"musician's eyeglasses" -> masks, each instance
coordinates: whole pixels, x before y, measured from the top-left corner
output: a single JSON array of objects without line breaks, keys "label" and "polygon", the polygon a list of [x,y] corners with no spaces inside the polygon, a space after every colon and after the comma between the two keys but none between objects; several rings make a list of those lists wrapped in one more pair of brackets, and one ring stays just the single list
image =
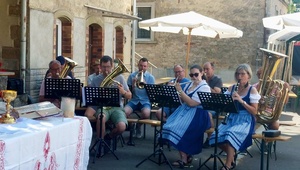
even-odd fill
[{"label": "musician's eyeglasses", "polygon": [[237,73],[239,72],[235,73],[238,77],[240,75],[243,76],[247,74],[248,73],[241,72],[243,73]]},{"label": "musician's eyeglasses", "polygon": [[60,70],[60,68],[50,68],[51,71],[56,71],[56,72]]},{"label": "musician's eyeglasses", "polygon": [[193,76],[198,77],[199,75],[199,73],[193,73],[195,74],[190,73],[189,75],[192,79]]}]

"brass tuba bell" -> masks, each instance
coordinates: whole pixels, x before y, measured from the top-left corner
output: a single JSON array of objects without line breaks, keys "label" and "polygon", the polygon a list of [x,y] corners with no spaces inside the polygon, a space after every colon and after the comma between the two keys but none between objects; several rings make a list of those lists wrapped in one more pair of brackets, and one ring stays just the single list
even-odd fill
[{"label": "brass tuba bell", "polygon": [[286,55],[276,52],[260,48],[263,52],[264,54],[263,67],[262,78],[259,83],[258,92],[261,96],[261,99],[259,100],[258,107],[257,121],[261,123],[270,123],[279,119],[281,113],[285,103],[286,98],[288,94],[288,89],[284,87],[284,81],[280,80],[272,80],[273,77],[280,62],[283,58],[287,57]]},{"label": "brass tuba bell", "polygon": [[105,78],[100,85],[100,87],[109,87],[113,85],[113,83],[114,83],[121,84],[115,80],[114,79],[114,78],[123,73],[129,72],[125,65],[124,65],[120,59],[118,59],[119,63],[117,67],[107,76]]},{"label": "brass tuba bell", "polygon": [[144,78],[144,74],[143,71],[140,71],[136,76],[136,87],[140,88],[138,89],[143,89],[145,84]]},{"label": "brass tuba bell", "polygon": [[66,77],[73,68],[77,66],[77,62],[74,61],[69,58],[65,57],[64,56],[65,61],[65,65],[61,72],[60,73],[59,78],[61,79]]}]

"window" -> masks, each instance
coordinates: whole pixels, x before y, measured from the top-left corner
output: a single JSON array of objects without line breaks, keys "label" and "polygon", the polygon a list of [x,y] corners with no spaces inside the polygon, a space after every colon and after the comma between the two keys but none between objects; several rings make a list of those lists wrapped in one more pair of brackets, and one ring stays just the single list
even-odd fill
[{"label": "window", "polygon": [[[137,6],[137,13],[138,17],[142,18],[142,20],[145,20],[153,18],[154,14],[154,3],[138,3]],[[146,41],[153,40],[153,33],[150,31],[144,29],[140,29],[137,23],[136,39],[139,41]]]}]

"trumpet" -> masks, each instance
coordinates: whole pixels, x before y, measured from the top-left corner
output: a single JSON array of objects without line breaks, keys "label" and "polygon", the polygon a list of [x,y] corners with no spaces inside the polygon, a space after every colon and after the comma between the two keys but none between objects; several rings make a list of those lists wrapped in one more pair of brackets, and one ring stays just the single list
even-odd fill
[{"label": "trumpet", "polygon": [[145,84],[146,84],[143,75],[144,77],[143,73],[144,75],[143,71],[140,71],[136,76],[136,87],[140,88],[138,89],[143,89]]}]

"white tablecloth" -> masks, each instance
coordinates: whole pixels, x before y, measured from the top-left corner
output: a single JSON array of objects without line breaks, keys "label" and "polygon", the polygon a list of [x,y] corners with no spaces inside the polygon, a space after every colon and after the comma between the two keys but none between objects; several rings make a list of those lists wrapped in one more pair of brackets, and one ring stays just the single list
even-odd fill
[{"label": "white tablecloth", "polygon": [[0,170],[67,170],[71,169],[76,170],[80,170],[87,169],[89,158],[89,147],[91,143],[92,134],[92,130],[90,123],[86,117],[75,116],[74,118],[65,118],[58,116],[51,116],[53,117],[48,117],[38,120],[23,118],[18,119],[17,123],[13,124],[0,124]]}]

